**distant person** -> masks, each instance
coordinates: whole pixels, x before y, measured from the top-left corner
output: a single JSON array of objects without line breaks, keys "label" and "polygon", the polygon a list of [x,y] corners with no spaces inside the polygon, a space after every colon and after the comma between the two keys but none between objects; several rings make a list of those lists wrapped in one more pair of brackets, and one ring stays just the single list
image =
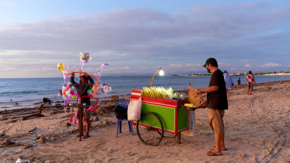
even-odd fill
[{"label": "distant person", "polygon": [[233,81],[232,80],[231,76],[229,75],[227,71],[224,71],[224,74],[223,74],[226,86],[227,96],[228,101],[230,101],[230,96],[229,92],[232,86]]},{"label": "distant person", "polygon": [[[79,123],[79,127],[82,138],[85,139],[90,137],[89,133],[91,125],[90,121],[91,115],[91,111],[87,111],[87,107],[83,107],[87,121],[86,119],[86,134],[83,136],[83,121],[82,119],[83,117],[79,117],[80,115],[79,113],[78,116],[78,121],[80,119],[82,120],[77,123]],[[88,90],[92,87],[83,85],[83,86],[78,85],[74,85],[77,91],[80,96],[84,96],[88,95]],[[88,84],[88,81],[90,81],[90,83],[94,83],[93,79],[89,76],[87,76],[81,75],[83,76],[79,76],[80,80],[80,84]],[[87,105],[85,106],[90,106],[90,99],[89,97],[85,97],[81,99],[81,101],[78,100],[79,103],[84,103]],[[70,82],[73,84],[79,84],[74,81],[75,74],[74,73],[71,75]],[[79,135],[76,136],[79,137]],[[81,88],[80,90],[79,87]]]},{"label": "distant person", "polygon": [[249,73],[246,78],[247,79],[248,91],[248,95],[252,95],[253,85],[253,84],[257,84],[256,83],[255,79],[251,71],[249,71]]},{"label": "distant person", "polygon": [[[198,93],[205,92],[207,93],[207,98],[208,116],[209,124],[211,128],[214,132],[215,138],[215,146],[212,147],[211,150],[206,153],[207,155],[212,156],[219,156],[223,155],[221,151],[223,151],[227,150],[225,146],[224,137],[224,126],[223,119],[225,112],[228,108],[228,104],[227,97],[225,82],[222,71],[218,69],[218,64],[215,58],[209,58],[206,62],[206,64],[202,67],[206,67],[208,72],[212,73],[209,85],[209,87],[200,89],[196,89],[197,94]],[[201,105],[203,108],[205,105],[204,101]]]},{"label": "distant person", "polygon": [[237,84],[240,85],[241,83],[240,77],[237,81]]}]

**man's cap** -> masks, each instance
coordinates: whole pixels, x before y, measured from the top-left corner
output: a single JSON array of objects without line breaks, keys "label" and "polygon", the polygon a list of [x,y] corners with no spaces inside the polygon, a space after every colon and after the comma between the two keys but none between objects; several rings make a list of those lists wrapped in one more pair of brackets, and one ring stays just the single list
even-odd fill
[{"label": "man's cap", "polygon": [[201,67],[206,67],[206,65],[211,64],[213,66],[218,67],[218,64],[215,58],[211,58],[207,59],[206,63]]}]

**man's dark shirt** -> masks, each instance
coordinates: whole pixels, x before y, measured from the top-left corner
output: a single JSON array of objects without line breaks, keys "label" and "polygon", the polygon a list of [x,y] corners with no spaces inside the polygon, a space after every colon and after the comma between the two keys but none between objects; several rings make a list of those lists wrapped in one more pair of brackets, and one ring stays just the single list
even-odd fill
[{"label": "man's dark shirt", "polygon": [[[79,90],[79,85],[74,85],[75,89],[76,88],[77,92],[81,98],[81,96],[86,96],[88,95],[87,91],[88,93],[88,90],[92,88],[92,86],[87,85],[89,86],[82,85],[80,90]],[[81,99],[82,103],[86,103],[86,105],[90,105],[90,99],[89,97],[85,97]],[[88,80],[90,83],[94,83],[93,79],[89,76],[87,76]],[[71,83],[74,84],[79,84],[74,81],[74,77],[71,77],[70,80]],[[80,92],[78,91],[82,91]]]},{"label": "man's dark shirt", "polygon": [[213,92],[207,93],[207,104],[208,108],[222,110],[228,109],[228,104],[226,90],[225,83],[222,71],[221,72],[218,68],[217,70],[213,72],[210,80],[209,87],[212,86],[217,86],[219,87],[217,91]]}]

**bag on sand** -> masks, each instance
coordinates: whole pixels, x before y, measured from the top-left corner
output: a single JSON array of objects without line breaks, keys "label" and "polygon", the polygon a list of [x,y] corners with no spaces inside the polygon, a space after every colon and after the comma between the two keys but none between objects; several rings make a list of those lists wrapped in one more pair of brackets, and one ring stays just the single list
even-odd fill
[{"label": "bag on sand", "polygon": [[128,113],[127,111],[128,116],[128,120],[139,120],[141,116],[141,111],[142,99],[141,97],[137,100],[131,100],[128,106]]},{"label": "bag on sand", "polygon": [[185,135],[186,136],[195,136],[195,111],[188,111],[188,116],[189,114],[188,119],[189,117],[188,121],[188,125],[189,129],[181,132],[181,134]]},{"label": "bag on sand", "polygon": [[116,118],[121,119],[127,119],[127,109],[121,106],[117,106],[117,109],[116,107],[115,112]]}]

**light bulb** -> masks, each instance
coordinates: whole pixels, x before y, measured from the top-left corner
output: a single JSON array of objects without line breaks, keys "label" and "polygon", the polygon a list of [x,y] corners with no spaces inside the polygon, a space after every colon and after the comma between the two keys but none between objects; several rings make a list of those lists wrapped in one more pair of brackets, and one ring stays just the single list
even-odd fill
[{"label": "light bulb", "polygon": [[163,76],[164,75],[164,71],[162,70],[160,70],[159,73],[160,76]]}]

